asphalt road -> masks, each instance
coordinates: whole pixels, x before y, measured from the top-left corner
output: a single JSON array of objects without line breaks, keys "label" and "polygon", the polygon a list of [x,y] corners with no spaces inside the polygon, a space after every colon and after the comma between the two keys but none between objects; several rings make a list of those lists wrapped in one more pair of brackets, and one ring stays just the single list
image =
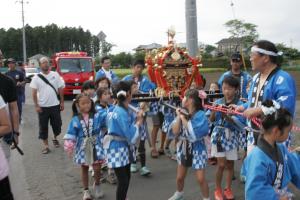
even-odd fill
[{"label": "asphalt road", "polygon": [[[30,92],[27,87],[27,98],[23,113],[23,118],[24,122],[21,128],[21,146],[24,151],[25,155],[21,156],[14,150],[10,161],[11,170],[10,177],[14,194],[16,200],[76,200],[82,199],[82,192],[79,167],[74,164],[71,159],[67,157],[62,147],[56,149],[50,142],[51,153],[47,155],[41,154],[41,141],[38,140],[38,122],[31,97]],[[149,177],[141,177],[138,173],[132,175],[128,196],[132,200],[165,200],[173,194],[176,189],[175,181],[176,173],[176,162],[164,156],[154,159],[150,158],[148,147],[147,160],[147,165],[151,170],[153,174]],[[185,187],[184,191],[186,200],[196,200],[201,199],[200,189],[196,181],[192,168],[186,178]],[[62,114],[63,124],[63,130],[60,139],[64,135],[67,126],[71,118],[71,100],[65,102],[65,110]],[[215,166],[207,166],[206,173],[210,190],[210,195],[213,200],[214,178]],[[116,186],[103,182],[102,187],[105,193],[105,199],[110,200],[114,200]],[[233,188],[237,200],[244,199],[244,185],[237,180],[233,181]],[[237,161],[235,167],[235,173],[238,177],[241,161]],[[296,199],[300,199],[299,191]],[[298,117],[300,112],[298,108]]]}]

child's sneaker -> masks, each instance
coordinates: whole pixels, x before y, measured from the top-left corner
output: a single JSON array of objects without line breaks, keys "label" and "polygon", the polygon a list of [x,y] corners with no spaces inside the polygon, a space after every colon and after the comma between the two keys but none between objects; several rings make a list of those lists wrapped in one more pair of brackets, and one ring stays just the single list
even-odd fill
[{"label": "child's sneaker", "polygon": [[220,188],[218,189],[216,189],[214,193],[214,196],[215,200],[223,200],[223,198],[222,189]]},{"label": "child's sneaker", "polygon": [[131,173],[136,173],[138,171],[137,166],[137,164],[133,163],[135,164],[131,164],[130,169]]},{"label": "child's sneaker", "polygon": [[177,161],[177,153],[175,151],[171,157],[172,160]]},{"label": "child's sneaker", "polygon": [[102,190],[101,189],[100,184],[98,185],[97,186],[94,182],[94,188],[95,196],[96,200],[98,198],[103,198],[104,194]]},{"label": "child's sneaker", "polygon": [[224,190],[224,196],[226,200],[233,200],[234,198],[233,192],[232,192],[231,188],[227,188],[225,189]]},{"label": "child's sneaker", "polygon": [[83,200],[92,200],[89,190],[84,190],[83,193]]},{"label": "child's sneaker", "polygon": [[140,175],[145,176],[147,176],[151,174],[150,170],[145,166],[141,168],[140,171]]},{"label": "child's sneaker", "polygon": [[179,192],[177,191],[173,194],[174,195],[167,200],[183,200],[183,192]]},{"label": "child's sneaker", "polygon": [[116,184],[117,182],[117,180],[115,175],[112,171],[109,175],[108,173],[107,181],[111,184]]},{"label": "child's sneaker", "polygon": [[172,157],[172,153],[170,149],[169,148],[165,148],[165,155],[170,158]]}]

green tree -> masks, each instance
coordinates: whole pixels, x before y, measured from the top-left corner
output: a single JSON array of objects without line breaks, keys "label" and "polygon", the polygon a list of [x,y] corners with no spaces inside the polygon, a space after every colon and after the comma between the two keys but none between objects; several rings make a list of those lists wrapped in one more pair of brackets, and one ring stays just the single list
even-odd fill
[{"label": "green tree", "polygon": [[144,60],[145,58],[145,53],[146,55],[145,51],[138,51],[134,53],[133,58],[135,60]]},{"label": "green tree", "polygon": [[119,53],[115,55],[110,55],[112,62],[112,66],[114,66],[122,68],[127,68],[131,66],[133,61],[133,58],[132,54],[124,52],[120,52],[122,53]]},{"label": "green tree", "polygon": [[243,46],[247,48],[251,46],[255,40],[256,41],[258,39],[259,35],[256,29],[257,29],[257,25],[251,23],[247,23],[242,20],[234,19],[235,20],[230,20],[224,24],[231,36],[231,38],[242,38],[242,42]]},{"label": "green tree", "polygon": [[288,47],[283,43],[279,43],[277,44],[276,45],[276,46],[278,50],[278,51],[282,51],[283,52],[283,56],[288,59],[295,59],[300,58],[300,53],[298,49]]}]

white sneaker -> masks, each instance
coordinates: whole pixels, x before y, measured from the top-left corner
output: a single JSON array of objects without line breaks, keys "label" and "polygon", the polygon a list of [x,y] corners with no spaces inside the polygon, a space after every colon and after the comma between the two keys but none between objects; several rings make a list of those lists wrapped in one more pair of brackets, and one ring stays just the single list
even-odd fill
[{"label": "white sneaker", "polygon": [[83,193],[83,200],[92,200],[89,190],[84,190]]},{"label": "white sneaker", "polygon": [[105,197],[104,196],[104,194],[102,190],[101,191],[100,183],[99,185],[95,185],[95,184],[94,182],[94,187],[95,197],[96,199],[101,198]]},{"label": "white sneaker", "polygon": [[174,195],[167,200],[183,200],[183,192],[179,192],[177,191],[173,194]]}]

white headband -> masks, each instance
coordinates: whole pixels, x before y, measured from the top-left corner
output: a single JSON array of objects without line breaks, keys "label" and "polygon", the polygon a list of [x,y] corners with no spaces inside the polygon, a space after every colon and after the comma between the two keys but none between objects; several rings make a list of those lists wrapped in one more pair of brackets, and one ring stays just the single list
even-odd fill
[{"label": "white headband", "polygon": [[276,56],[280,56],[284,53],[282,52],[280,52],[276,53],[272,51],[270,51],[260,48],[254,46],[251,48],[251,52],[257,52],[261,53],[265,55]]},{"label": "white headband", "polygon": [[275,111],[281,108],[279,107],[281,107],[279,103],[273,100],[272,99],[273,105],[272,107],[261,106],[262,112],[263,110],[264,115],[271,115],[275,112],[277,112]]},{"label": "white headband", "polygon": [[117,97],[118,99],[121,95],[122,96],[126,97],[127,94],[126,91],[122,90],[117,93]]}]

